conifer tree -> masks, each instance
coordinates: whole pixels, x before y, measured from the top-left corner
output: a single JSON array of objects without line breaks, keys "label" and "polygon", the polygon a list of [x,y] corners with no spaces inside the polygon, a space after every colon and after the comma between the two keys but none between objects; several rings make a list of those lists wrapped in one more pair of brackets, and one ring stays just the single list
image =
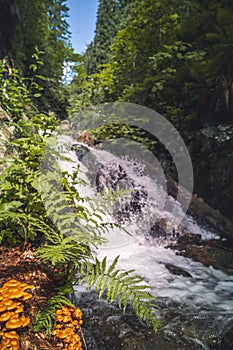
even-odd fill
[{"label": "conifer tree", "polygon": [[49,78],[45,81],[40,81],[40,85],[44,86],[44,92],[37,102],[44,111],[51,109],[56,111],[60,114],[64,114],[67,103],[61,82],[62,81],[64,61],[69,59],[72,51],[66,18],[69,10],[66,4],[66,0],[35,0],[26,2],[23,0],[0,0],[0,59],[7,55],[14,62],[14,66],[18,68],[23,76],[30,78],[35,72],[29,69],[32,63],[32,56],[35,51],[35,47],[38,47],[40,51],[44,51],[43,64],[36,74],[39,76],[45,76]]},{"label": "conifer tree", "polygon": [[98,10],[94,41],[88,46],[86,53],[86,59],[87,73],[90,74],[96,73],[98,70],[98,66],[107,62],[108,53],[111,45],[119,28],[119,25],[121,21],[123,9],[127,1],[120,2],[116,0],[100,0]]}]

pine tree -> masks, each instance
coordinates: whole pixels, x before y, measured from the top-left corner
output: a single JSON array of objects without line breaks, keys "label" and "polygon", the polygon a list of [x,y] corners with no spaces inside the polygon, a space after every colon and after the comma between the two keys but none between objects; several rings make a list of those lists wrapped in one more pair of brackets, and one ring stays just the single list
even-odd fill
[{"label": "pine tree", "polygon": [[61,83],[63,74],[64,63],[69,61],[73,51],[71,47],[70,38],[70,33],[68,30],[69,26],[66,20],[69,9],[66,5],[66,0],[48,0],[48,28],[46,31],[46,39],[44,51],[46,52],[45,57],[45,63],[41,71],[43,75],[49,77],[45,87],[47,96],[42,102],[43,105],[47,105],[47,109],[51,109],[58,112],[65,114],[67,103],[66,95]]},{"label": "pine tree", "polygon": [[110,47],[118,30],[121,19],[121,15],[123,10],[123,5],[118,2],[120,1],[112,0],[100,0],[98,10],[94,41],[88,46],[86,53],[86,57],[87,73],[90,74],[96,73],[98,70],[98,66],[107,62],[107,59]]},{"label": "pine tree", "polygon": [[68,13],[69,9],[66,4],[66,0],[59,0],[53,1],[55,0],[49,0],[49,5],[48,9],[49,21],[50,25],[49,26],[51,30],[55,33],[55,36],[57,40],[62,39],[69,43],[70,35],[69,29],[69,25],[66,20],[67,16],[68,18]]},{"label": "pine tree", "polygon": [[66,5],[66,0],[35,0],[26,2],[23,0],[0,0],[0,54],[2,59],[6,55],[10,57],[23,76],[30,78],[35,74],[29,68],[33,62],[32,56],[35,51],[35,47],[38,47],[40,51],[44,51],[43,63],[37,73],[38,76],[45,76],[49,78],[45,81],[40,82],[44,89],[44,93],[37,101],[42,109],[46,111],[51,109],[64,114],[67,103],[61,82],[63,74],[63,69],[64,61],[68,60],[72,52],[68,28],[68,24],[66,18],[68,15],[68,8]]}]

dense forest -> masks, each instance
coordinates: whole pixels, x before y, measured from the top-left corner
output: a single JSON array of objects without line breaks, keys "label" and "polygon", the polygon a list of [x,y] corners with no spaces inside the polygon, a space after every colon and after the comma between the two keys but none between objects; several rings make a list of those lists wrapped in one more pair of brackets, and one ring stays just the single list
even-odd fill
[{"label": "dense forest", "polygon": [[[70,94],[68,111],[71,114],[91,105],[117,101],[134,103],[151,108],[169,120],[179,131],[189,148],[194,168],[194,191],[212,206],[232,218],[229,202],[232,202],[232,194],[230,179],[232,175],[233,156],[231,150],[232,141],[231,132],[233,109],[233,75],[232,66],[233,62],[232,49],[233,26],[232,22],[233,6],[232,2],[227,0],[215,1],[204,0],[190,1],[186,0],[166,1],[116,1],[99,1],[95,34],[94,39],[76,65],[75,70],[76,74],[68,90]],[[169,172],[173,176],[175,172]]]},{"label": "dense forest", "polygon": [[[231,1],[195,1],[177,0],[172,2],[168,1],[100,1],[97,19],[95,36],[93,41],[87,48],[82,61],[76,68],[77,74],[72,84],[78,96],[80,106],[118,100],[132,102],[147,106],[156,110],[171,120],[180,128],[191,127],[198,128],[208,121],[214,122],[232,123],[232,39],[233,33],[232,20],[233,6]],[[74,109],[80,107],[73,104]]]},{"label": "dense forest", "polygon": [[[194,191],[212,207],[223,233],[230,229],[226,224],[233,221],[231,202],[233,195],[232,181],[233,157],[232,149],[233,139],[233,3],[229,0],[157,0],[99,0],[94,39],[82,54],[75,53],[72,46],[68,23],[69,9],[66,0],[0,0],[0,145],[0,261],[2,265],[0,276],[0,347],[4,349],[34,348],[55,349],[87,349],[82,327],[82,311],[67,297],[74,292],[74,284],[86,284],[89,289],[93,288],[110,303],[116,302],[119,308],[132,315],[132,310],[150,330],[157,332],[159,325],[156,300],[144,278],[134,274],[134,270],[121,270],[117,268],[119,256],[109,265],[105,257],[102,261],[97,259],[92,249],[106,242],[102,233],[119,224],[100,221],[118,195],[112,192],[95,202],[80,195],[75,186],[79,183],[78,170],[71,174],[58,170],[55,165],[58,155],[48,142],[49,136],[67,119],[89,107],[110,102],[128,102],[147,107],[158,112],[175,126],[187,144],[194,166]],[[166,158],[167,176],[174,175],[173,164],[153,137],[142,132],[134,139],[144,142],[162,162]],[[118,128],[99,128],[90,138],[97,143],[124,132],[121,124]],[[44,157],[49,146],[51,153],[46,160],[49,164],[48,169],[43,168]],[[130,135],[137,129],[127,129],[125,134]],[[19,296],[10,296],[13,289],[17,290]],[[72,79],[64,74],[68,66]],[[3,306],[3,300],[7,301],[11,308]],[[64,199],[69,205],[68,209],[64,205]],[[32,294],[24,291],[33,290]]]},{"label": "dense forest", "polygon": [[[112,101],[125,101],[137,103],[154,109],[171,120],[180,128],[189,126],[198,128],[208,121],[215,123],[232,123],[233,104],[232,89],[232,39],[233,33],[232,20],[233,7],[231,1],[197,1],[177,0],[173,2],[165,1],[100,1],[98,11],[94,41],[89,44],[83,56],[75,55],[71,45],[67,18],[69,10],[64,0],[54,1],[45,0],[29,2],[9,0],[1,0],[1,12],[0,51],[1,57],[8,56],[11,63],[18,68],[22,76],[29,77],[34,73],[30,68],[35,46],[44,52],[43,63],[38,74],[46,76],[45,91],[38,101],[44,110],[55,110],[61,118],[67,110],[72,111],[94,104]],[[75,61],[74,78],[64,93],[63,67],[66,63]],[[68,105],[68,91],[70,96]]]},{"label": "dense forest", "polygon": [[60,116],[65,115],[67,106],[67,99],[62,85],[63,73],[63,68],[66,62],[72,60],[73,50],[70,43],[70,35],[66,19],[68,15],[68,8],[64,0],[57,1],[49,0],[25,2],[26,1],[5,0],[1,0],[0,4],[1,8],[0,17],[0,52],[1,58],[8,57],[10,65],[17,68],[23,77],[31,78],[33,74],[33,60],[32,56],[35,52],[35,46],[43,53],[43,59],[37,74],[39,76],[46,76],[47,79],[41,84],[44,89],[43,95],[37,100],[37,104],[45,111],[52,110],[59,113]]}]

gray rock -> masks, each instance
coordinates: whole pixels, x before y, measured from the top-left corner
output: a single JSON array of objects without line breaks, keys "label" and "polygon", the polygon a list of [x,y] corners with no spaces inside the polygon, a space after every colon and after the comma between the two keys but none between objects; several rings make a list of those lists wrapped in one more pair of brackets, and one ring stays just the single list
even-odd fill
[{"label": "gray rock", "polygon": [[61,122],[59,126],[60,129],[65,132],[70,131],[72,129],[72,125],[70,121],[66,119],[66,120],[61,121]]},{"label": "gray rock", "polygon": [[183,269],[172,264],[168,263],[165,264],[165,265],[168,270],[173,274],[176,275],[180,275],[180,276],[192,278],[191,274],[186,271]]}]

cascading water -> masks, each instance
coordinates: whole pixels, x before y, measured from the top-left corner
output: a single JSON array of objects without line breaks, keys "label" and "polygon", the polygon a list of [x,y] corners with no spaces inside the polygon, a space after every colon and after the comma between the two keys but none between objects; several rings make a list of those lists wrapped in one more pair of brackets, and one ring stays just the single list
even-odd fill
[{"label": "cascading water", "polygon": [[[223,336],[233,325],[233,276],[211,266],[207,267],[200,262],[184,257],[168,246],[173,243],[181,236],[191,232],[201,236],[202,240],[216,240],[221,239],[216,234],[198,225],[192,217],[187,215],[180,226],[169,230],[164,229],[164,225],[172,223],[174,219],[171,213],[174,199],[165,193],[164,184],[145,175],[143,166],[128,158],[119,158],[106,151],[93,149],[83,145],[79,145],[76,154],[72,153],[72,157],[80,166],[80,176],[89,183],[89,187],[80,185],[78,189],[82,196],[93,196],[105,189],[121,189],[126,190],[126,194],[115,204],[111,220],[121,223],[128,232],[113,228],[106,236],[109,241],[105,246],[99,248],[96,254],[101,259],[107,255],[109,263],[118,255],[120,255],[119,267],[123,269],[134,269],[137,274],[145,277],[145,281],[152,287],[152,292],[158,300],[158,316],[161,322],[161,330],[155,335],[135,319],[130,313],[125,316],[121,315],[114,306],[108,306],[103,302],[96,301],[96,295],[78,288],[76,296],[87,315],[86,335],[88,343],[88,349],[153,349],[164,350],[209,349],[228,350],[233,349],[233,343],[223,343]],[[72,166],[65,162],[61,162],[61,167],[67,170]]]}]

